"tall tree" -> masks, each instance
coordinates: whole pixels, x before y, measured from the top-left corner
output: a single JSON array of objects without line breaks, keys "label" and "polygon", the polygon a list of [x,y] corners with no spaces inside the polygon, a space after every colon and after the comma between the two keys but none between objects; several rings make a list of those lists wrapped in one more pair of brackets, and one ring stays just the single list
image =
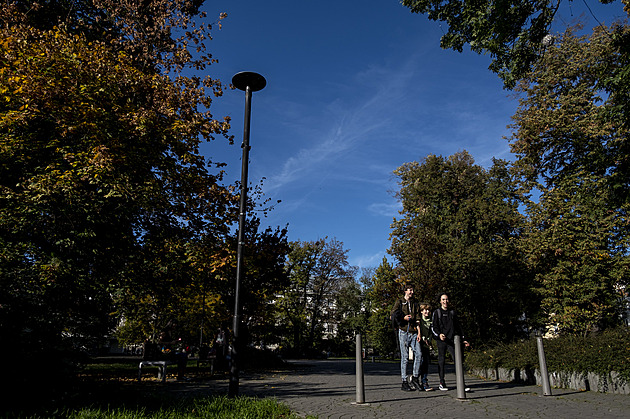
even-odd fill
[{"label": "tall tree", "polygon": [[[510,138],[512,149],[518,157],[515,166],[523,178],[526,190],[537,189],[540,195],[540,202],[531,202],[528,209],[533,223],[524,243],[530,261],[536,273],[546,315],[564,332],[584,333],[610,323],[610,319],[618,319],[619,308],[618,291],[628,285],[628,215],[630,177],[628,153],[629,126],[610,118],[619,105],[618,96],[607,94],[602,88],[602,77],[607,78],[625,65],[615,60],[616,40],[605,27],[600,27],[590,36],[577,36],[569,29],[523,80],[518,89],[522,96],[514,121],[515,134]],[[626,26],[623,33],[630,32]]]},{"label": "tall tree", "polygon": [[[442,38],[442,46],[460,51],[466,43],[474,52],[491,54],[493,58],[490,68],[502,78],[506,88],[513,88],[522,82],[518,89],[526,94],[515,117],[518,132],[512,138],[512,148],[518,157],[516,164],[519,173],[528,183],[525,189],[530,190],[537,186],[544,196],[540,204],[532,203],[530,214],[533,222],[530,239],[523,241],[526,246],[536,242],[547,224],[541,220],[546,216],[557,217],[556,223],[571,225],[582,222],[581,230],[587,231],[601,205],[608,205],[616,215],[597,222],[597,228],[609,241],[606,253],[616,261],[602,281],[614,272],[618,288],[623,289],[627,280],[625,269],[626,235],[624,226],[629,193],[628,132],[630,125],[630,35],[627,22],[617,22],[608,27],[601,24],[594,28],[591,37],[577,38],[571,29],[560,38],[551,33],[551,25],[561,2],[497,2],[492,0],[469,2],[446,0],[403,0],[403,4],[416,13],[426,13],[430,19],[448,23],[448,31]],[[597,322],[578,314],[564,329],[589,329]],[[599,185],[607,190],[600,192],[589,186],[584,189],[595,194],[588,200],[573,193],[576,185]],[[588,252],[597,252],[601,245],[587,233],[579,236]],[[534,246],[528,249],[534,253],[533,260],[540,260],[540,249]],[[557,245],[558,250],[569,244],[564,237]],[[556,198],[561,195],[573,201],[563,204]],[[622,0],[626,14],[630,12],[630,2]],[[554,273],[536,271],[541,279]],[[603,302],[599,305],[605,313],[610,306]],[[584,320],[578,328],[573,322],[579,317]],[[597,281],[592,278],[587,281],[594,285]],[[590,214],[575,217],[570,214]],[[605,4],[615,1],[603,0]]]},{"label": "tall tree", "polygon": [[356,335],[360,333],[363,337],[363,345],[367,348],[365,334],[367,326],[369,307],[366,303],[365,296],[359,284],[355,281],[349,281],[343,285],[337,294],[334,306],[332,322],[335,326],[332,335],[328,337],[327,341],[335,343],[330,346],[331,351],[339,355],[351,356],[354,355]]},{"label": "tall tree", "polygon": [[367,336],[369,345],[382,355],[395,354],[398,346],[398,340],[394,338],[394,333],[389,316],[395,300],[401,296],[403,285],[394,268],[388,261],[385,256],[381,263],[374,271],[372,275],[362,277],[369,311],[369,315]]},{"label": "tall tree", "polygon": [[[565,177],[584,171],[605,178],[617,203],[627,200],[630,195],[630,160],[628,146],[630,127],[612,119],[610,115],[618,106],[617,98],[602,90],[602,78],[622,68],[610,57],[615,55],[615,41],[606,27],[598,27],[591,36],[576,36],[574,29],[569,29],[555,46],[549,48],[545,56],[521,82],[517,90],[521,95],[519,107],[513,119],[515,132],[510,139],[512,151],[518,156],[515,166],[526,180],[537,183],[540,179],[548,188]],[[630,34],[630,27],[624,27],[623,32]]]},{"label": "tall tree", "polygon": [[627,231],[627,207],[616,209],[609,207],[609,192],[604,180],[586,173],[563,178],[554,188],[544,190],[538,202],[530,204],[528,211],[531,217],[531,227],[524,236],[522,244],[527,257],[529,270],[536,275],[536,290],[541,298],[543,317],[539,320],[554,333],[571,333],[585,335],[592,331],[620,324],[623,311],[627,309],[624,291],[628,284],[630,262],[627,256],[629,243]]},{"label": "tall tree", "polygon": [[[184,68],[202,69],[209,59],[203,52],[193,57],[207,35],[208,27],[198,28],[180,38],[175,37],[184,24],[190,24],[200,2],[188,1],[130,1],[7,1],[0,12],[1,33],[0,114],[0,333],[30,361],[15,363],[36,369],[58,365],[45,359],[58,351],[88,346],[109,331],[113,323],[113,296],[130,285],[153,287],[159,278],[181,284],[193,272],[181,256],[185,254],[185,243],[205,237],[214,244],[223,242],[236,215],[235,195],[221,184],[222,173],[198,153],[201,140],[226,135],[229,120],[216,121],[208,111],[213,97],[221,94],[220,82],[181,74]],[[202,42],[191,52],[190,39]],[[28,377],[24,370],[17,376]]]},{"label": "tall tree", "polygon": [[398,196],[402,203],[401,219],[395,219],[392,226],[390,253],[397,258],[402,276],[415,285],[421,298],[427,299],[435,305],[439,294],[447,291],[457,305],[467,327],[468,333],[482,340],[510,338],[519,335],[522,315],[530,310],[527,297],[528,281],[521,269],[522,265],[516,244],[524,221],[518,212],[520,198],[505,162],[496,160],[489,171],[475,164],[471,156],[464,151],[447,158],[430,155],[421,163],[407,163],[394,171],[401,181]]},{"label": "tall tree", "polygon": [[[178,324],[177,333],[190,344],[195,344],[202,340],[207,344],[217,328],[229,325],[234,305],[234,283],[236,264],[236,236],[230,236],[226,241],[218,243],[210,237],[178,243],[168,241],[169,250],[161,249],[160,255],[147,255],[145,269],[151,269],[150,282],[139,285],[136,281],[117,291],[115,298],[117,313],[124,321],[117,333],[123,343],[138,343],[146,339],[155,340],[166,327],[174,323]],[[242,281],[241,310],[250,339],[257,342],[278,343],[277,332],[271,319],[275,317],[277,308],[273,303],[277,293],[286,287],[288,281],[284,266],[288,248],[286,230],[269,228],[259,232],[260,220],[255,218],[248,220],[245,238],[245,263]]]},{"label": "tall tree", "polygon": [[333,322],[334,304],[339,291],[347,284],[353,282],[356,269],[348,264],[347,256],[348,250],[343,248],[343,243],[335,239],[324,238],[315,241],[290,243],[290,250],[287,260],[286,267],[291,283],[281,296],[279,303],[283,311],[281,321],[286,325],[290,347],[299,355],[316,350],[320,350],[324,331],[323,327],[326,322]]},{"label": "tall tree", "polygon": [[[551,26],[560,5],[561,0],[542,0],[532,1],[510,0],[484,0],[474,1],[440,0],[402,0],[402,4],[415,13],[424,14],[431,20],[447,23],[447,31],[441,38],[441,47],[461,52],[466,44],[476,53],[488,53],[494,58],[489,68],[501,77],[507,87],[513,88],[519,79],[525,75],[531,66],[543,55],[545,50],[552,42]],[[627,12],[630,11],[628,0],[621,0]],[[615,0],[600,0],[604,4],[613,3]]]},{"label": "tall tree", "polygon": [[[280,310],[275,303],[277,296],[289,286],[290,280],[285,265],[290,248],[287,238],[287,229],[269,228],[259,232],[260,220],[254,218],[249,224],[246,236],[246,247],[244,248],[245,274],[242,280],[241,291],[242,316],[246,325],[247,336],[243,336],[251,343],[256,342],[262,345],[269,344],[276,344],[280,342],[281,337],[272,319],[276,318]],[[220,294],[228,297],[230,310],[234,307],[234,287],[231,280],[229,289]],[[235,278],[236,259],[233,259],[231,278]],[[232,248],[236,248],[235,240]]]}]

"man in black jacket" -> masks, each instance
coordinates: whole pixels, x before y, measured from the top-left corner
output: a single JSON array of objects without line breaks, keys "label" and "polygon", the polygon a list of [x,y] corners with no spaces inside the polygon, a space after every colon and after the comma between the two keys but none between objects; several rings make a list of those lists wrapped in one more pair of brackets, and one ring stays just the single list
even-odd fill
[{"label": "man in black jacket", "polygon": [[[422,390],[419,380],[419,374],[422,357],[420,345],[421,338],[420,321],[420,310],[419,305],[413,297],[413,286],[409,284],[405,286],[404,298],[396,301],[392,310],[392,317],[396,319],[398,326],[398,334],[401,356],[401,366],[402,390],[407,391]],[[407,368],[409,352],[410,347],[413,352],[413,374],[410,385],[407,379]]]},{"label": "man in black jacket", "polygon": [[[455,361],[454,335],[459,335],[467,348],[470,344],[464,338],[458,318],[454,310],[449,309],[449,299],[447,294],[440,294],[440,307],[435,310],[433,314],[432,325],[432,333],[436,341],[436,345],[438,350],[438,370],[440,382],[439,389],[443,391],[449,390],[445,383],[445,356],[447,349]],[[465,391],[469,391],[469,388],[465,388]]]}]

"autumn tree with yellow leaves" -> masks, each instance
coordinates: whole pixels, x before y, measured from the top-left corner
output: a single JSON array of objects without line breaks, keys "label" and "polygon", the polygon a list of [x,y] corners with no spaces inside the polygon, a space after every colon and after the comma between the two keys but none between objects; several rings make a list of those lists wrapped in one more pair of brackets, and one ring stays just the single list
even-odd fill
[{"label": "autumn tree with yellow leaves", "polygon": [[[199,153],[201,143],[218,139],[231,142],[228,118],[218,119],[211,114],[212,99],[223,94],[222,82],[200,74],[214,60],[206,49],[212,26],[220,25],[225,14],[209,20],[199,9],[202,0],[156,0],[134,1],[94,0],[20,1],[4,2],[0,15],[0,317],[3,352],[19,346],[23,378],[34,372],[66,369],[62,355],[93,347],[121,321],[129,328],[120,336],[150,337],[174,319],[191,335],[203,325],[204,318],[225,320],[229,315],[231,286],[235,263],[234,226],[239,215],[236,188],[223,185],[221,162],[211,162]],[[260,289],[272,294],[268,284],[283,283],[268,278],[283,269],[285,230],[259,232],[256,218],[249,225],[250,276],[264,277]],[[253,312],[255,303],[246,301]]]}]

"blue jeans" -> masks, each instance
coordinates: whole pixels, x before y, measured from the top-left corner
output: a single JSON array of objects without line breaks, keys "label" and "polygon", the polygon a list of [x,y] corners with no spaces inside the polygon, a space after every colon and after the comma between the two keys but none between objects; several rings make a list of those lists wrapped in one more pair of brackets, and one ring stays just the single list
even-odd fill
[{"label": "blue jeans", "polygon": [[422,355],[419,342],[417,340],[417,332],[406,332],[399,329],[398,333],[401,356],[401,377],[404,382],[407,378],[407,369],[409,349],[411,348],[413,352],[413,376],[418,378],[422,359]]}]

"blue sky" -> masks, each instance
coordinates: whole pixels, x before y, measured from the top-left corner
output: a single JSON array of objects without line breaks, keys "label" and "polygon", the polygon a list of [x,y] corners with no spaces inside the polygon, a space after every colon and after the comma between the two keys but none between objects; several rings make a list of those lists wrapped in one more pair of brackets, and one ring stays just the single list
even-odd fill
[{"label": "blue sky", "polygon": [[[406,162],[419,161],[430,154],[448,156],[463,150],[469,151],[477,163],[488,168],[493,158],[511,159],[508,143],[503,137],[510,135],[508,124],[518,105],[512,94],[504,90],[498,77],[487,69],[491,58],[467,52],[461,53],[439,49],[439,39],[443,33],[441,25],[411,12],[394,0],[367,0],[360,2],[346,0],[288,1],[229,0],[208,2],[204,7],[211,22],[223,11],[228,14],[220,30],[215,27],[209,49],[219,62],[207,69],[212,77],[227,83],[239,71],[257,71],[267,79],[267,88],[253,94],[251,119],[249,181],[254,184],[265,177],[263,189],[267,198],[282,201],[263,221],[266,226],[288,226],[290,240],[310,241],[328,236],[342,241],[348,252],[350,264],[361,267],[374,267],[379,265],[389,246],[390,225],[400,206],[394,195],[397,184],[392,172]],[[202,148],[202,152],[211,160],[228,162],[226,182],[239,180],[245,97],[242,91],[234,90],[215,100],[211,108],[215,118],[231,115],[235,145],[229,146],[220,138]],[[605,6],[590,0],[589,5],[599,20],[609,23],[608,14],[623,15],[620,4]],[[559,29],[582,14],[584,7],[582,1],[562,10],[558,23]],[[596,23],[588,13],[584,18],[593,27]]]}]

